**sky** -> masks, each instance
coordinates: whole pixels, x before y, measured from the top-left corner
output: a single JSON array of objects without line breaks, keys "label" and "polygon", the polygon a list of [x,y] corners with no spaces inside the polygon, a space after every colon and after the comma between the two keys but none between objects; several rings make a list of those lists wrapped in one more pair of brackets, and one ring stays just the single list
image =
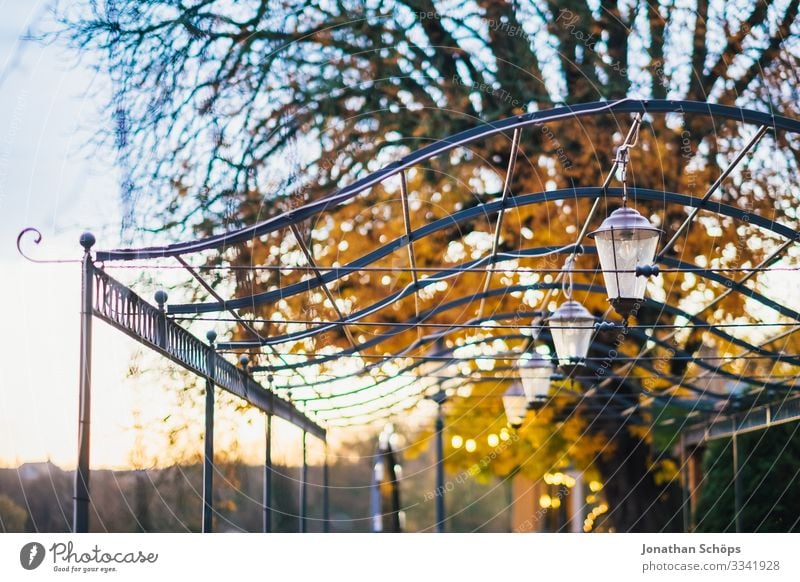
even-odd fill
[{"label": "sky", "polygon": [[[18,256],[15,238],[24,227],[34,226],[42,232],[42,242],[37,247],[29,238],[23,247],[32,257],[52,259],[79,259],[82,253],[78,241],[81,231],[90,230],[96,234],[99,249],[119,246],[120,205],[113,155],[86,147],[95,130],[107,121],[101,115],[104,79],[61,47],[20,41],[20,37],[44,12],[46,2],[0,1],[0,183],[0,270],[5,284],[0,285],[0,304],[6,307],[0,353],[0,468],[49,460],[64,468],[74,467],[77,443],[79,304],[79,264],[32,264]],[[184,417],[189,427],[183,435],[182,448],[191,453],[201,451],[202,410],[180,403],[176,381],[165,377],[165,363],[145,353],[122,334],[95,319],[93,365],[92,466],[98,468],[129,467],[134,445],[145,449],[144,465],[169,462],[177,452],[164,445],[164,429]],[[263,457],[263,416],[254,412],[241,419],[218,411],[217,442],[239,441],[241,455],[253,462]],[[274,455],[276,462],[293,462],[299,436],[290,426],[277,422]],[[128,376],[133,361],[150,371],[138,377]]]}]

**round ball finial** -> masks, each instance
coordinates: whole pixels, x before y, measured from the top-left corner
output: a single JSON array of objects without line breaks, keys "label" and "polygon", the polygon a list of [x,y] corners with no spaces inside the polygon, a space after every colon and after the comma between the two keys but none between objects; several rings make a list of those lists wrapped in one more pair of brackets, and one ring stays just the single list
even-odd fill
[{"label": "round ball finial", "polygon": [[159,307],[163,307],[166,303],[168,299],[168,294],[163,290],[159,290],[154,294],[154,298]]},{"label": "round ball finial", "polygon": [[213,344],[215,341],[217,337],[217,332],[213,330],[209,330],[206,334],[206,337],[209,343]]},{"label": "round ball finial", "polygon": [[86,250],[84,251],[89,251],[94,244],[96,243],[96,239],[94,235],[90,232],[86,231],[81,234],[79,239],[80,245]]},{"label": "round ball finial", "polygon": [[239,360],[240,363],[243,368],[246,368],[250,361],[248,356],[246,355],[242,355]]}]

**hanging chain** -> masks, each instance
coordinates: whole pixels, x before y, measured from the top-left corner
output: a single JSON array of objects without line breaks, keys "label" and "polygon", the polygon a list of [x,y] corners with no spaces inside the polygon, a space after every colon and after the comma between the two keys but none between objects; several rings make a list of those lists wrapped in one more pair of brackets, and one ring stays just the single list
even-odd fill
[{"label": "hanging chain", "polygon": [[623,194],[622,195],[622,201],[623,207],[627,207],[627,169],[630,158],[629,147],[623,146],[618,149],[616,162],[620,164],[620,180],[622,183]]},{"label": "hanging chain", "polygon": [[573,272],[576,254],[570,254],[565,261],[563,269],[566,275],[562,280],[562,291],[564,294],[567,301],[572,300],[573,286]]},{"label": "hanging chain", "polygon": [[622,199],[623,207],[627,207],[627,171],[630,160],[630,149],[637,145],[639,137],[639,131],[642,119],[640,114],[636,114],[633,124],[634,125],[633,138],[631,142],[625,142],[617,149],[615,163],[617,163],[620,169],[619,177],[622,184],[623,192]]}]

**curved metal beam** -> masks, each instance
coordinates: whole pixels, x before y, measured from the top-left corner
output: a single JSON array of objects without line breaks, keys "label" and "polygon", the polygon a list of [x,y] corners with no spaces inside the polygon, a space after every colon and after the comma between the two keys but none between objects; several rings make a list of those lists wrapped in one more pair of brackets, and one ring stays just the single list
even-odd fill
[{"label": "curved metal beam", "polygon": [[[687,363],[694,363],[702,368],[738,381],[755,386],[782,390],[786,390],[786,385],[759,381],[721,369],[694,356],[689,352],[655,336],[649,336],[639,329],[629,328],[628,334],[641,340],[650,341],[667,348],[684,357]],[[297,384],[285,386],[285,388],[298,388],[316,386],[361,376],[393,359],[402,358],[404,354],[395,354],[380,362],[370,364],[358,371],[309,384]],[[292,369],[320,364],[320,359],[315,359],[300,363],[271,367],[266,366],[254,367],[251,371],[274,373],[281,370]],[[482,321],[499,321],[521,317],[540,317],[541,311],[525,311],[499,314],[483,318]],[[529,337],[522,334],[504,334],[466,343],[458,348],[480,345],[494,340],[525,339]],[[384,378],[368,386],[364,386],[342,393],[331,395],[326,400],[350,396],[373,388],[386,382],[392,378]],[[398,374],[410,372],[424,364],[425,360],[420,360],[399,370]],[[430,339],[430,343],[459,330],[446,330]],[[685,381],[680,384],[700,394],[705,391]],[[637,360],[634,365],[658,374],[657,370]],[[550,330],[544,326],[538,337],[543,338],[550,338]],[[596,347],[611,349],[612,347],[596,341],[591,344]],[[477,355],[473,359],[478,359],[483,356]],[[309,400],[320,400],[316,398]]]},{"label": "curved metal beam", "polygon": [[[347,322],[354,322],[395,302],[415,292],[413,288],[407,287],[353,314],[345,320],[325,323],[309,329],[262,339],[231,342],[220,342],[221,349],[232,349],[276,344],[299,340],[332,330]],[[800,313],[776,302],[739,283],[708,269],[699,269],[693,272],[703,277],[720,283],[775,310],[800,322]],[[423,323],[428,318],[453,307],[454,301],[427,311],[407,322],[408,326],[398,328],[387,333],[376,335],[371,341],[360,344],[362,349],[376,345],[382,341],[407,330],[410,325]],[[480,299],[507,292],[513,287],[490,291],[488,295],[474,294],[460,299],[457,306],[474,301],[476,296],[481,295]],[[529,289],[557,289],[557,284],[536,284],[529,286],[516,285],[512,289],[523,291]],[[673,266],[697,269],[694,265],[666,257],[663,263]],[[526,249],[533,257],[542,253],[542,249]],[[427,285],[437,282],[437,277],[431,277],[421,282]],[[586,247],[586,251],[593,252],[595,247]],[[328,359],[336,359],[337,355],[330,355]],[[709,326],[712,331],[719,328]],[[704,325],[710,325],[700,319]]]},{"label": "curved metal beam", "polygon": [[734,120],[746,124],[764,125],[791,133],[800,133],[800,121],[786,117],[747,109],[700,102],[677,100],[633,100],[627,98],[612,102],[595,102],[576,105],[569,105],[530,113],[494,122],[485,123],[430,144],[339,190],[326,197],[268,219],[260,223],[231,232],[209,237],[202,240],[162,246],[98,251],[95,258],[99,261],[130,260],[169,257],[221,248],[253,239],[297,223],[351,199],[363,191],[404,170],[455,148],[464,146],[499,133],[507,132],[532,125],[599,114],[660,113],[676,113]]},{"label": "curved metal beam", "polygon": [[[701,325],[709,332],[726,341],[759,354],[775,355],[772,351],[751,344],[745,340],[736,337],[677,307],[668,305],[650,298],[645,298],[644,303],[658,309],[662,312],[668,312],[674,316],[680,316],[695,324]],[[516,285],[503,288],[493,289],[485,293],[480,292],[460,298],[438,306],[422,314],[419,319],[425,319],[454,308],[488,297],[532,289],[541,290],[561,288],[559,283],[538,283],[531,285]],[[359,351],[372,347],[394,336],[407,331],[408,327],[402,327],[375,336],[366,342],[356,346]],[[234,342],[219,342],[220,349],[228,349],[258,347],[274,340],[266,339],[264,340],[250,340]],[[356,348],[348,348],[336,353],[312,361],[312,363],[323,363],[337,359],[342,356],[355,353]],[[605,293],[605,288],[596,285],[574,284],[574,290],[596,293]],[[786,355],[782,360],[795,365],[800,365],[800,357]],[[294,337],[287,339],[284,335],[280,342],[294,341]],[[312,333],[320,333],[323,331],[308,330]],[[409,321],[413,323],[418,317]],[[274,338],[275,342],[280,338]]]},{"label": "curved metal beam", "polygon": [[[507,209],[566,199],[595,198],[604,194],[603,189],[598,187],[564,189],[512,197],[505,201],[496,200],[460,211],[415,230],[411,238],[404,236],[395,239],[343,267],[329,270],[322,275],[275,290],[223,302],[215,302],[168,305],[168,314],[195,314],[215,312],[252,307],[277,301],[305,291],[309,291],[353,273],[391,254],[406,245],[457,224],[483,216],[491,216],[505,206]],[[643,200],[666,202],[691,207],[699,207],[736,220],[763,228],[787,239],[800,240],[800,233],[787,225],[753,214],[745,210],[716,202],[707,202],[703,204],[701,199],[680,194],[649,189],[630,187],[627,195]],[[456,274],[465,268],[472,268],[477,265],[505,260],[514,257],[499,252],[496,257],[485,257],[439,272],[438,276]],[[622,198],[622,188],[610,188],[605,193],[607,197]],[[544,247],[529,256],[539,256],[553,251],[556,247]],[[436,282],[435,276],[418,282],[420,286],[429,285]],[[741,286],[749,292],[747,287]]]}]

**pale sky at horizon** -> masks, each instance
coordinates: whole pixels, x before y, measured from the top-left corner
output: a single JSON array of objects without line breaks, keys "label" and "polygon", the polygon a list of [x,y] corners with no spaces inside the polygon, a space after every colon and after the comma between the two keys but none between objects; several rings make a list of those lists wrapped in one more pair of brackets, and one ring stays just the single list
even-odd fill
[{"label": "pale sky at horizon", "polygon": [[[0,116],[0,265],[7,284],[0,286],[0,301],[5,308],[4,336],[0,345],[0,467],[50,460],[63,468],[75,467],[77,435],[77,411],[79,272],[76,263],[40,265],[28,263],[17,254],[15,244],[18,231],[30,225],[40,229],[44,239],[38,247],[28,240],[24,248],[38,258],[79,258],[82,253],[77,241],[83,229],[95,232],[99,246],[109,248],[120,245],[118,190],[112,155],[89,156],[83,146],[101,120],[99,97],[86,98],[87,91],[96,95],[103,84],[87,66],[78,64],[62,47],[27,43],[20,49],[18,38],[42,12],[45,2],[0,2],[0,110],[7,114]],[[153,423],[166,416],[185,413],[187,408],[175,407],[175,395],[164,388],[171,386],[168,380],[153,386],[152,378],[163,366],[163,361],[145,355],[142,365],[159,367],[139,382],[126,378],[137,345],[122,334],[95,319],[93,386],[92,467],[97,468],[126,467],[137,436],[132,428],[136,422]],[[232,416],[218,410],[218,449],[236,437],[242,457],[255,461],[263,457],[263,416],[253,412],[235,428]],[[295,462],[300,432],[283,422],[276,422],[275,462]],[[201,452],[202,408],[193,418],[187,418],[190,428],[183,444],[192,452]],[[167,461],[170,451],[159,448],[161,441],[145,443],[150,457]]]}]

